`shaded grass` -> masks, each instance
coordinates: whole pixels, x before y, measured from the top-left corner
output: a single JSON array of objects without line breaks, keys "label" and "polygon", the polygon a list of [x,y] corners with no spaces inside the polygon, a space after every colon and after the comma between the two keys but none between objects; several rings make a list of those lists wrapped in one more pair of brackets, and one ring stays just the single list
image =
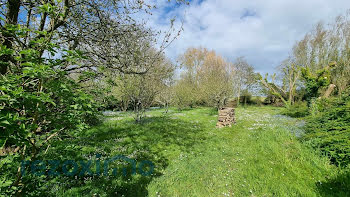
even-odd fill
[{"label": "shaded grass", "polygon": [[[71,196],[90,195],[109,196],[114,195],[123,196],[145,196],[148,194],[147,185],[153,178],[161,175],[170,162],[184,152],[191,152],[194,146],[207,140],[207,126],[215,127],[215,120],[210,124],[203,125],[202,114],[197,112],[198,111],[206,113],[212,109],[198,109],[186,111],[186,113],[173,110],[170,114],[164,115],[161,110],[156,110],[148,113],[142,124],[135,124],[130,114],[121,113],[113,117],[108,117],[108,119],[104,124],[81,133],[76,134],[77,137],[68,138],[62,141],[56,141],[49,150],[44,159],[72,160],[76,161],[89,159],[96,160],[96,155],[99,154],[102,161],[109,159],[114,156],[118,155],[122,155],[140,162],[146,160],[153,162],[155,166],[155,170],[151,176],[142,176],[139,174],[134,175],[128,173],[126,177],[121,176],[117,177],[90,176],[80,177],[59,177],[60,180],[54,180],[49,187],[52,192],[59,196]],[[196,120],[192,120],[194,114],[198,114]],[[91,169],[96,169],[94,162]],[[57,182],[66,183],[58,185]]]},{"label": "shaded grass", "polygon": [[[344,182],[344,175],[338,174],[336,168],[328,164],[328,159],[319,157],[318,154],[299,142],[291,132],[299,120],[277,116],[281,109],[270,107],[249,107],[237,109],[237,124],[230,128],[216,129],[217,111],[209,108],[199,108],[182,111],[171,109],[168,114],[164,114],[162,110],[153,110],[148,112],[143,124],[135,124],[130,113],[122,113],[109,117],[102,125],[77,134],[61,141],[57,141],[49,148],[45,158],[50,159],[95,160],[98,153],[103,161],[116,155],[124,155],[139,162],[146,160],[152,161],[155,166],[152,176],[143,176],[129,173],[125,176],[104,176],[65,177],[47,178],[47,195],[52,196],[234,196],[302,196],[337,195],[336,183]],[[120,166],[129,166],[124,163],[116,163]]]}]

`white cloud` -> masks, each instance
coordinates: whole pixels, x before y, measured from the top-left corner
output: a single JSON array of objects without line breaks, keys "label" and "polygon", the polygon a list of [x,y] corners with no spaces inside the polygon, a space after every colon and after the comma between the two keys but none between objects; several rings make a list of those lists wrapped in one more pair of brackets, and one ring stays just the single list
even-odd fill
[{"label": "white cloud", "polygon": [[[193,0],[189,6],[178,6],[171,9],[162,9],[155,11],[149,23],[153,28],[164,30],[168,28],[169,20],[174,16],[180,17],[184,22],[184,30],[180,36],[166,51],[167,56],[174,60],[177,56],[181,54],[189,47],[195,47],[202,46],[216,51],[232,62],[237,56],[245,56],[258,72],[274,72],[274,68],[285,58],[287,57],[294,43],[301,38],[312,29],[313,25],[320,21],[328,22],[333,21],[335,17],[346,12],[350,7],[350,1],[346,0],[203,0],[205,1]],[[157,0],[162,3],[161,7],[165,6],[165,0]],[[180,27],[180,20],[177,20],[176,26]]]}]

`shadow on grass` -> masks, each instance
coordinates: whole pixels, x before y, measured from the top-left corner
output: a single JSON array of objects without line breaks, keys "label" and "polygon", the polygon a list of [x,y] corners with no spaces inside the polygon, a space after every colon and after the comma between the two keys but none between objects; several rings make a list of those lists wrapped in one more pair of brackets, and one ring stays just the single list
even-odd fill
[{"label": "shadow on grass", "polygon": [[341,197],[350,196],[350,171],[348,170],[346,171],[344,171],[334,178],[332,178],[326,181],[321,183],[317,182],[317,187],[319,191],[321,196],[328,197]]},{"label": "shadow on grass", "polygon": [[[183,120],[173,117],[164,116],[162,117],[153,117],[145,118],[143,124],[136,124],[131,120],[120,120],[111,124],[107,123],[84,132],[77,134],[78,138],[70,138],[60,141],[55,141],[49,151],[45,156],[45,160],[55,159],[62,160],[72,160],[77,161],[90,159],[95,160],[96,154],[101,155],[101,160],[111,158],[117,155],[123,155],[133,159],[137,162],[141,162],[145,160],[151,161],[155,165],[154,172],[149,176],[133,175],[129,173],[125,176],[92,176],[76,177],[58,177],[54,180],[47,178],[48,183],[52,182],[49,186],[50,193],[54,192],[60,196],[79,196],[83,195],[92,196],[130,196],[147,196],[147,185],[156,177],[161,176],[163,171],[168,165],[170,160],[177,158],[182,153],[191,152],[193,147],[197,144],[203,142],[206,138],[204,130],[199,123]],[[117,164],[127,166],[129,172],[131,172],[131,165]],[[90,167],[94,171],[94,167]]]}]

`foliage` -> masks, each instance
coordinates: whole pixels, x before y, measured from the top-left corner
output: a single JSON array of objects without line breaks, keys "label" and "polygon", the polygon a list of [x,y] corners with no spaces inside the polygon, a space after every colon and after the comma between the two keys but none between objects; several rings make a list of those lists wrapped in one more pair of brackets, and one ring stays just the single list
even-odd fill
[{"label": "foliage", "polygon": [[[155,33],[144,24],[133,19],[131,15],[141,11],[151,14],[157,3],[150,5],[142,1],[111,1],[103,0],[99,1],[75,0],[31,1],[9,0],[1,1],[0,18],[0,118],[1,177],[0,194],[8,196],[20,196],[24,194],[31,196],[45,196],[46,191],[42,188],[46,180],[41,177],[22,177],[20,161],[25,159],[31,161],[45,157],[51,146],[51,140],[58,139],[72,138],[90,125],[98,123],[97,110],[100,106],[94,102],[94,98],[100,103],[105,103],[106,98],[111,102],[115,98],[105,97],[106,87],[100,89],[92,85],[99,82],[107,74],[106,70],[116,70],[121,73],[144,74],[149,71],[164,49],[180,34],[178,30],[175,35],[171,34],[175,31],[172,19],[170,30],[165,33],[156,55],[144,52],[153,49],[161,32]],[[185,0],[176,0],[178,4]]]},{"label": "foliage", "polygon": [[337,91],[339,95],[349,86],[349,77],[348,77],[350,69],[349,64],[349,37],[350,33],[349,28],[349,13],[338,16],[335,21],[327,25],[321,22],[315,25],[312,31],[305,35],[303,39],[297,43],[296,47],[293,51],[294,57],[298,60],[298,65],[304,68],[308,68],[312,74],[317,75],[319,71],[327,67],[331,63],[335,61],[337,65],[330,73],[332,77],[327,79],[337,86]]},{"label": "foliage", "polygon": [[[175,66],[163,56],[159,58],[150,65],[145,65],[149,68],[147,72],[141,75],[137,74],[128,74],[117,72],[118,73],[113,72],[110,77],[106,79],[111,85],[113,90],[110,94],[119,100],[123,106],[121,108],[125,110],[130,107],[135,113],[135,121],[140,122],[144,115],[146,109],[148,109],[152,104],[156,102],[157,97],[161,96],[161,93],[169,88],[168,82],[172,79],[175,70]],[[152,54],[156,55],[156,50]],[[146,53],[152,53],[153,52],[145,52]],[[141,62],[142,58],[138,61]],[[171,97],[167,97],[168,99]]]},{"label": "foliage", "polygon": [[299,41],[294,45],[288,58],[283,61],[279,69],[281,71],[279,74],[281,84],[280,88],[287,92],[288,100],[292,105],[296,97],[308,101],[309,107],[313,98],[324,97],[328,97],[332,94],[338,94],[338,96],[348,88],[350,84],[349,77],[350,68],[349,55],[349,43],[350,34],[349,27],[350,23],[349,12],[345,14],[338,16],[335,21],[327,25],[321,22],[317,23],[312,30],[306,34],[303,39]]},{"label": "foliage", "polygon": [[[202,105],[214,107],[218,109],[226,105],[231,98],[235,97],[238,106],[241,96],[249,96],[243,98],[248,98],[257,83],[257,75],[254,71],[254,68],[242,57],[237,58],[234,63],[229,62],[215,52],[204,48],[189,48],[180,58],[181,63],[184,68],[179,79],[174,86],[175,104],[180,108],[192,107],[196,105]],[[250,101],[244,100],[245,104]]]},{"label": "foliage", "polygon": [[[41,55],[45,53],[45,49],[35,41],[43,40],[47,43],[54,43],[67,50],[79,50],[83,52],[86,58],[82,60],[80,65],[70,64],[60,64],[61,69],[71,73],[79,73],[83,70],[95,73],[99,75],[104,75],[101,69],[95,68],[103,68],[114,69],[126,73],[143,73],[147,71],[144,66],[139,70],[140,64],[148,64],[157,58],[141,51],[152,49],[157,43],[161,52],[178,36],[182,29],[177,30],[173,25],[175,19],[171,19],[170,24],[170,28],[165,32],[156,32],[149,28],[139,20],[135,20],[134,15],[140,12],[151,14],[153,10],[157,8],[159,2],[148,2],[136,0],[125,1],[117,0],[101,0],[97,1],[85,0],[58,0],[42,1],[26,0],[25,2],[18,0],[1,1],[0,16],[2,20],[0,21],[1,27],[8,25],[20,26],[21,28],[30,30],[30,32],[23,32],[24,36],[20,38],[11,33],[5,32],[1,40],[7,48],[11,48],[15,47],[19,50],[30,48],[34,48],[40,51]],[[1,64],[0,73],[4,74],[7,70],[7,64]],[[186,0],[174,0],[167,3],[187,3]],[[10,60],[6,55],[2,55],[0,59],[7,61]],[[144,60],[140,62],[136,61],[141,58]]]},{"label": "foliage", "polygon": [[280,68],[282,76],[284,90],[288,96],[288,99],[289,105],[293,105],[295,101],[295,99],[297,92],[297,87],[300,86],[300,78],[301,72],[298,66],[299,61],[298,63],[295,57],[293,60],[292,58],[289,58],[282,62]]},{"label": "foliage", "polygon": [[[322,153],[330,157],[332,162],[337,165],[343,167],[349,164],[349,155],[350,151],[349,144],[349,117],[348,113],[349,109],[348,104],[349,73],[350,69],[349,65],[349,37],[350,33],[349,28],[349,12],[344,15],[338,16],[333,23],[326,26],[321,22],[315,25],[312,31],[305,35],[303,39],[296,43],[291,52],[291,56],[286,61],[292,63],[300,68],[292,71],[300,76],[293,85],[286,85],[289,87],[294,87],[297,94],[296,98],[307,101],[309,114],[307,118],[306,133],[304,140],[308,141],[314,148],[320,149]],[[288,106],[283,113],[292,116],[303,116],[307,114],[305,106],[298,105],[296,106]],[[288,72],[285,72],[281,75],[283,82],[293,81]],[[291,64],[284,64],[281,69],[289,69]],[[337,97],[328,98],[337,94]]]},{"label": "foliage", "polygon": [[317,98],[321,95],[321,91],[326,87],[330,85],[331,81],[331,75],[330,71],[331,67],[325,67],[324,69],[318,70],[316,74],[311,73],[309,69],[310,68],[301,68],[302,76],[302,77],[305,81],[306,93],[306,95],[305,95],[309,105],[310,105],[311,99],[316,98]]},{"label": "foliage", "polygon": [[271,76],[271,79],[273,80],[269,81],[269,77],[268,73],[267,73],[264,78],[260,75],[262,74],[258,74],[259,81],[265,89],[266,94],[267,92],[268,100],[266,100],[266,103],[275,103],[276,98],[280,99],[286,107],[290,106],[292,104],[291,100],[288,100],[288,97],[286,91],[282,88],[277,85],[276,85],[275,81],[276,77],[276,73]]},{"label": "foliage", "polygon": [[258,73],[257,75],[254,71],[254,67],[248,63],[246,59],[243,57],[239,57],[234,61],[233,66],[233,80],[232,78],[233,87],[234,91],[233,92],[234,95],[237,99],[237,105],[241,104],[240,103],[240,99],[242,94],[251,94],[255,85],[257,85],[258,77]]},{"label": "foliage", "polygon": [[264,98],[259,96],[252,96],[250,101],[249,104],[253,105],[262,106],[264,101]]},{"label": "foliage", "polygon": [[198,80],[199,84],[200,94],[208,106],[212,106],[218,109],[224,106],[228,99],[232,94],[232,90],[233,78],[232,80],[233,71],[231,70],[233,65],[225,61],[222,57],[218,56],[213,52],[211,52],[206,55],[205,60],[203,64],[198,71]]},{"label": "foliage", "polygon": [[174,86],[174,94],[175,94],[174,98],[175,106],[176,106],[180,109],[183,109],[189,107],[193,107],[200,102],[199,99],[196,94],[195,90],[196,88],[185,79],[183,80],[177,81],[177,82]]},{"label": "foliage", "polygon": [[180,59],[185,69],[181,76],[180,80],[175,85],[175,93],[177,96],[177,105],[182,108],[186,106],[192,107],[196,104],[205,104],[212,107],[221,108],[233,94],[233,75],[235,74],[234,65],[226,61],[220,56],[213,51],[208,51],[207,49],[199,48],[189,48]]},{"label": "foliage", "polygon": [[[296,43],[291,51],[291,56],[281,64],[282,75],[281,75],[283,82],[287,82],[285,87],[297,88],[301,88],[305,87],[307,91],[305,97],[310,102],[312,97],[317,97],[322,93],[322,89],[332,83],[336,88],[334,93],[338,93],[338,95],[345,91],[350,84],[349,79],[350,66],[349,61],[349,40],[350,36],[349,25],[350,25],[349,12],[345,14],[338,16],[335,21],[327,25],[322,22],[317,23],[311,31],[305,34],[304,38]],[[300,69],[292,69],[296,67],[300,67],[304,81],[299,81],[300,73]],[[336,67],[330,70],[327,66],[336,64]],[[294,73],[297,75],[290,75]]]},{"label": "foliage", "polygon": [[[96,110],[96,106],[91,97],[84,92],[78,84],[68,77],[64,71],[57,69],[59,65],[66,61],[70,61],[73,57],[74,51],[68,51],[62,52],[62,58],[58,59],[42,58],[39,50],[31,49],[17,51],[1,45],[0,56],[5,54],[17,64],[11,64],[6,75],[0,75],[0,147],[4,150],[9,150],[10,155],[5,156],[4,162],[10,158],[13,164],[18,164],[19,160],[27,159],[32,160],[39,157],[45,147],[50,143],[50,139],[59,136],[63,133],[72,130],[83,130],[90,124],[97,123]],[[7,179],[5,183],[12,182],[1,186],[0,191],[5,192],[9,187],[8,196],[13,192],[20,193],[26,186],[27,182],[21,181],[21,174],[12,174],[13,179]],[[36,42],[53,54],[59,48],[54,45],[47,43],[43,40]],[[3,177],[7,177],[6,173],[11,173],[11,171],[2,171],[7,167],[3,162],[1,172]],[[16,32],[24,31],[21,28],[17,27]]]},{"label": "foliage", "polygon": [[199,79],[199,72],[200,68],[204,63],[207,56],[209,52],[206,48],[189,48],[184,54],[179,57],[183,71],[180,76],[180,79],[174,84],[175,104],[180,110],[187,107],[191,107],[191,108],[200,103],[204,103],[205,102],[202,95],[201,95]]},{"label": "foliage", "polygon": [[298,102],[293,105],[288,107],[289,108],[284,108],[284,109],[281,114],[296,118],[298,118],[305,117],[309,115],[309,109],[306,102]]},{"label": "foliage", "polygon": [[252,95],[249,91],[248,93],[248,90],[243,90],[240,97],[240,103],[243,103],[245,105],[249,104],[253,104],[252,97]]},{"label": "foliage", "polygon": [[347,166],[350,162],[350,95],[348,90],[342,96],[335,101],[320,101],[321,104],[314,104],[321,107],[318,108],[318,113],[314,113],[314,115],[308,118],[308,122],[306,126],[306,134],[303,140],[309,141],[312,146],[316,148],[319,148],[322,152],[330,157],[332,162],[340,166]]}]

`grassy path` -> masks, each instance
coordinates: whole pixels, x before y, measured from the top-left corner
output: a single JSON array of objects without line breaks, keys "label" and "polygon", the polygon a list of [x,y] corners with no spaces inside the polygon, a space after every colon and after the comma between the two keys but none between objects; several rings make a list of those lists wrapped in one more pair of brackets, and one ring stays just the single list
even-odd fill
[{"label": "grassy path", "polygon": [[131,175],[127,177],[94,177],[73,180],[69,178],[64,179],[66,185],[50,188],[56,195],[65,196],[80,196],[81,194],[105,196],[220,196],[328,196],[333,189],[326,183],[335,176],[333,167],[325,160],[297,140],[294,133],[300,131],[300,121],[293,119],[277,116],[280,109],[269,107],[251,107],[237,109],[237,124],[230,128],[216,129],[217,111],[207,108],[202,108],[179,112],[175,110],[164,116],[161,110],[156,110],[149,112],[144,124],[133,124],[132,118],[129,113],[120,113],[111,117],[102,125],[80,134],[84,138],[75,138],[58,143],[49,151],[53,158],[63,154],[65,158],[75,159],[80,158],[93,158],[96,153],[101,154],[103,159],[122,154],[138,161],[149,160],[155,164],[155,170],[152,176]]},{"label": "grassy path", "polygon": [[[237,112],[238,123],[231,128],[219,129],[210,129],[213,125],[208,123],[214,119],[207,117],[208,121],[203,119],[203,124],[207,122],[207,129],[211,130],[209,139],[205,143],[195,147],[194,153],[183,154],[166,169],[163,176],[152,182],[149,187],[151,196],[318,196],[324,194],[321,186],[327,176],[332,176],[332,167],[328,165],[326,160],[321,159],[314,153],[298,142],[292,132],[301,130],[294,125],[299,125],[298,120],[277,116],[278,108],[239,108]],[[198,115],[205,114],[205,110],[198,111]]]}]

